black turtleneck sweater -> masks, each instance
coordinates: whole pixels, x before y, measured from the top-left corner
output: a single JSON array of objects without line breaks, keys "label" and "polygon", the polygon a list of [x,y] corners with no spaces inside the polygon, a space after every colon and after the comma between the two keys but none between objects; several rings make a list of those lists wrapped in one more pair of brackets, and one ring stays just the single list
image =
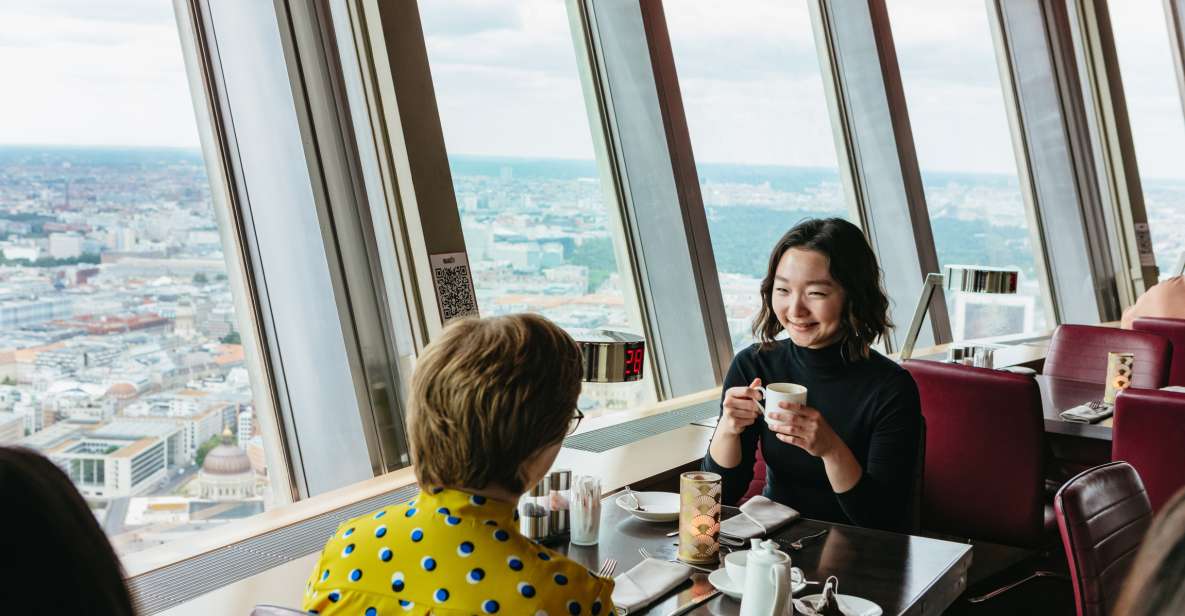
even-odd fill
[{"label": "black turtleneck sweater", "polygon": [[753,475],[757,444],[760,440],[767,471],[764,496],[794,508],[808,518],[893,530],[907,530],[909,523],[914,485],[913,474],[919,447],[921,416],[918,389],[908,372],[873,349],[868,360],[846,361],[840,343],[816,350],[797,346],[788,340],[780,340],[774,349],[762,352],[756,344],[735,355],[722,388],[746,386],[759,377],[764,385],[779,382],[798,383],[808,388],[808,406],[817,409],[852,452],[864,472],[858,483],[846,492],[835,494],[828,480],[822,460],[796,446],[779,441],[760,418],[741,433],[742,462],[733,468],[722,467],[707,453],[703,469],[723,475],[723,502],[734,503],[745,494]]}]

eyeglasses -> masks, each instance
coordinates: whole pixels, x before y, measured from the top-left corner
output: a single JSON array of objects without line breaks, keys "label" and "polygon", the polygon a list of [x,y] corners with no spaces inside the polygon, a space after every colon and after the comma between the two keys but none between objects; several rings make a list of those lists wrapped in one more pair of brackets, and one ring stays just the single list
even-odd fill
[{"label": "eyeglasses", "polygon": [[584,413],[578,408],[576,408],[575,413],[570,422],[566,436],[574,434],[578,427],[581,421],[584,417]]}]

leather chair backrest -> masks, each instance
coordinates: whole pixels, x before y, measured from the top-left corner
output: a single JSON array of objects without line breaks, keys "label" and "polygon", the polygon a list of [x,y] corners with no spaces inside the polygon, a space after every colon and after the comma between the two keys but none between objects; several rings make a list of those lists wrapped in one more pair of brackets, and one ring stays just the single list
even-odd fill
[{"label": "leather chair backrest", "polygon": [[1060,325],[1054,332],[1045,359],[1043,374],[1086,382],[1105,383],[1108,352],[1131,352],[1136,354],[1131,387],[1159,389],[1167,383],[1170,360],[1170,346],[1168,340],[1159,335],[1145,332],[1098,326],[1076,325]]},{"label": "leather chair backrest", "polygon": [[754,468],[753,477],[746,492],[738,503],[738,506],[756,495],[762,494],[765,486],[767,470],[762,451],[760,440],[758,440]]},{"label": "leather chair backrest", "polygon": [[307,616],[307,612],[292,609],[278,606],[268,605],[258,605],[253,608],[250,616]]},{"label": "leather chair backrest", "polygon": [[1151,508],[1140,477],[1130,465],[1124,462],[1112,462],[1082,472],[1064,484],[1055,496],[1054,507],[1069,566],[1078,616],[1104,616],[1110,613],[1119,597],[1121,588],[1151,521]]},{"label": "leather chair backrest", "polygon": [[1044,428],[1039,387],[1031,377],[1001,371],[922,360],[904,361],[918,386],[926,427],[921,526],[927,531],[1017,546],[1039,547],[1044,526],[1043,490]]},{"label": "leather chair backrest", "polygon": [[1157,334],[1169,340],[1171,347],[1171,356],[1168,380],[1169,385],[1185,386],[1185,319],[1142,317],[1134,320],[1132,324],[1133,330]]},{"label": "leather chair backrest", "polygon": [[1112,460],[1128,462],[1135,468],[1144,484],[1153,512],[1159,511],[1163,504],[1179,489],[1185,486],[1185,393],[1137,389],[1132,388],[1117,396],[1113,425]]}]

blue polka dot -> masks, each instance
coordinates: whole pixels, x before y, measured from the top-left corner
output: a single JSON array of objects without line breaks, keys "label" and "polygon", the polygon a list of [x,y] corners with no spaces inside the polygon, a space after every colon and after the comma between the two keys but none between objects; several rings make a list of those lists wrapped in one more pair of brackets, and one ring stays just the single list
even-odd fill
[{"label": "blue polka dot", "polygon": [[418,542],[422,540],[424,536],[422,529],[416,527],[411,533],[410,537],[413,542]]},{"label": "blue polka dot", "polygon": [[595,600],[591,607],[591,615],[595,616],[599,615],[602,609],[602,605],[600,600]]},{"label": "blue polka dot", "polygon": [[372,607],[368,607],[365,612],[365,616],[377,616],[377,612],[376,608]]},{"label": "blue polka dot", "polygon": [[436,561],[431,557],[426,556],[422,559],[421,563],[424,570],[429,571],[433,571],[436,567]]},{"label": "blue polka dot", "polygon": [[461,520],[460,518],[451,515],[446,517],[446,523],[451,526],[456,526],[460,524]]},{"label": "blue polka dot", "polygon": [[375,529],[375,538],[381,538],[385,536],[387,532],[387,528],[384,524]]},{"label": "blue polka dot", "polygon": [[547,553],[543,552],[539,552],[538,554],[538,558],[544,561],[549,561],[550,557]]},{"label": "blue polka dot", "polygon": [[353,534],[355,530],[354,528],[350,528],[343,532],[343,538],[347,538]]},{"label": "blue polka dot", "polygon": [[473,553],[475,548],[473,543],[468,541],[464,541],[459,545],[458,550],[458,554],[464,557],[469,555]]},{"label": "blue polka dot", "polygon": [[440,513],[446,515],[446,516],[451,514],[450,510],[446,507],[441,507],[437,508],[437,513]]},{"label": "blue polka dot", "polygon": [[516,557],[512,556],[507,559],[509,569],[516,571],[521,571],[523,568],[523,564],[522,560]]},{"label": "blue polka dot", "polygon": [[330,572],[327,568],[323,573],[321,577],[321,581],[326,581],[329,576]]},{"label": "blue polka dot", "polygon": [[484,579],[485,573],[483,569],[479,568],[474,568],[468,573],[467,578],[468,582],[472,584],[479,582]]},{"label": "blue polka dot", "polygon": [[579,603],[575,601],[569,601],[567,605],[568,611],[572,616],[578,616],[581,612],[581,607]]},{"label": "blue polka dot", "polygon": [[327,595],[330,601],[335,603],[339,601],[341,597],[340,591],[334,590]]},{"label": "blue polka dot", "polygon": [[404,578],[404,574],[401,572],[396,572],[392,577],[391,586],[392,590],[396,592],[400,592],[404,590],[405,586]]},{"label": "blue polka dot", "polygon": [[471,495],[470,500],[472,504],[480,506],[485,504],[486,500],[485,496],[475,495]]},{"label": "blue polka dot", "polygon": [[437,602],[443,602],[447,601],[449,597],[449,593],[447,589],[442,588],[435,590],[434,597]]},{"label": "blue polka dot", "polygon": [[350,572],[349,577],[350,580],[356,582],[360,580],[362,576],[362,571],[359,569],[355,569]]},{"label": "blue polka dot", "polygon": [[488,600],[482,603],[482,607],[483,611],[488,614],[493,614],[499,612],[499,605],[496,601],[492,600]]},{"label": "blue polka dot", "polygon": [[520,582],[517,587],[518,591],[523,597],[530,598],[534,597],[536,594],[536,589],[531,585],[525,582]]},{"label": "blue polka dot", "polygon": [[392,559],[393,555],[392,551],[388,548],[381,548],[378,555],[380,560],[384,562],[388,562]]},{"label": "blue polka dot", "polygon": [[414,508],[409,508],[405,513],[405,517],[409,517],[408,518],[412,517],[417,514],[415,513],[418,511]]},{"label": "blue polka dot", "polygon": [[488,526],[498,526],[498,523],[494,520],[487,520],[483,523]]},{"label": "blue polka dot", "polygon": [[355,548],[355,544],[349,544],[343,549],[342,554],[343,557],[352,554]]},{"label": "blue polka dot", "polygon": [[380,510],[374,517],[375,519],[379,519],[385,516],[387,512],[386,510]]},{"label": "blue polka dot", "polygon": [[415,605],[411,602],[406,600],[399,600],[399,602],[400,606],[406,609],[409,609]]},{"label": "blue polka dot", "polygon": [[493,534],[494,538],[499,541],[504,542],[509,540],[510,536],[507,531],[502,529],[497,529]]},{"label": "blue polka dot", "polygon": [[554,579],[555,583],[562,586],[568,584],[568,578],[562,574],[555,574]]}]

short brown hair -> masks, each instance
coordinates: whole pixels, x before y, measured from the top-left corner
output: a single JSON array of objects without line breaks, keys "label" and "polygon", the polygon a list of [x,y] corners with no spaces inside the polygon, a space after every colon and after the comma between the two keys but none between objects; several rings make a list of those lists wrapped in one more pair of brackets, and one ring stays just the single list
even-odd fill
[{"label": "short brown hair", "polygon": [[883,286],[881,272],[875,256],[863,233],[856,225],[839,218],[816,219],[812,218],[801,221],[781,237],[771,252],[766,273],[760,287],[762,306],[754,321],[752,331],[764,351],[774,347],[776,337],[783,328],[772,308],[772,294],[777,266],[786,251],[792,248],[816,251],[829,258],[829,274],[845,291],[845,304],[841,318],[842,344],[849,361],[868,358],[870,345],[879,337],[885,336],[893,326],[888,313],[889,301]]},{"label": "short brown hair", "polygon": [[574,414],[581,386],[582,356],[578,345],[566,332],[545,318],[531,313],[480,319],[466,319],[450,324],[419,358],[412,381],[409,420],[411,454],[419,485],[483,489],[491,485],[517,492],[526,490],[526,478],[521,475],[523,463],[538,451],[562,439]]},{"label": "short brown hair", "polygon": [[1185,608],[1185,585],[1181,584],[1185,577],[1185,489],[1181,489],[1167,501],[1151,523],[1132,565],[1112,614],[1119,616],[1152,616],[1160,614],[1181,614]]}]

